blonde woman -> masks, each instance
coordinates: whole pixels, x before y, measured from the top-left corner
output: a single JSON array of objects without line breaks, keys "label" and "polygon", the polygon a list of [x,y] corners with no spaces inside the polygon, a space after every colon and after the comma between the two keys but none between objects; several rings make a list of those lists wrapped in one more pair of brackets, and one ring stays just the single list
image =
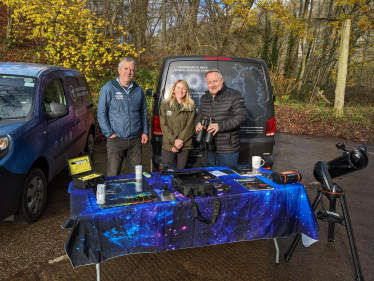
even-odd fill
[{"label": "blonde woman", "polygon": [[176,164],[179,169],[183,169],[186,165],[189,153],[193,146],[192,137],[194,133],[195,115],[195,105],[190,96],[188,84],[183,80],[176,81],[171,90],[169,97],[163,101],[160,107],[159,118],[160,116],[161,129],[163,133],[162,152],[163,160],[163,164],[166,164],[170,162],[176,162]]}]

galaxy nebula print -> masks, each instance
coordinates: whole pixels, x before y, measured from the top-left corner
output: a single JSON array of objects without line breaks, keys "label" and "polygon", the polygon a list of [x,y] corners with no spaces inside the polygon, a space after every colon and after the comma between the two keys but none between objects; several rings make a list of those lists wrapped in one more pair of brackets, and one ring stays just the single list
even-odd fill
[{"label": "galaxy nebula print", "polygon": [[[234,242],[285,237],[295,233],[301,233],[316,241],[318,240],[318,226],[315,215],[303,185],[299,183],[284,185],[278,185],[264,177],[257,176],[264,182],[274,187],[273,190],[250,191],[234,180],[242,177],[237,174],[226,175],[209,181],[213,182],[219,180],[231,186],[230,193],[217,192],[221,201],[220,213],[214,226],[202,223],[194,218],[190,199],[183,196],[171,187],[172,176],[162,175],[157,171],[149,178],[144,178],[157,194],[161,197],[161,187],[164,183],[175,193],[176,201],[155,201],[147,203],[104,209],[98,206],[92,189],[85,190],[76,188],[70,182],[71,215],[67,221],[63,224],[63,228],[72,228],[65,244],[65,249],[74,267],[99,263],[111,258],[128,254],[166,251]],[[211,218],[214,195],[204,198],[196,197],[195,200],[201,213],[204,218]],[[227,167],[210,167],[204,169],[208,171],[218,171],[228,169]],[[133,175],[106,178],[107,181],[135,177]]]}]

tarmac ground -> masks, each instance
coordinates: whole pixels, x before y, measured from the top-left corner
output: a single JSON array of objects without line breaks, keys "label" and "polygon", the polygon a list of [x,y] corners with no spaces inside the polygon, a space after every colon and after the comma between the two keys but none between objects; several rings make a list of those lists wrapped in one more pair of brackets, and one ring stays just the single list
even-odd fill
[{"label": "tarmac ground", "polygon": [[[283,256],[288,249],[295,235],[278,239],[281,257],[279,266],[275,262],[275,247],[272,239],[240,242],[166,252],[125,255],[101,263],[101,280],[287,280],[354,280],[355,276],[350,247],[345,228],[341,225],[335,225],[334,243],[327,243],[328,223],[318,220],[320,228],[319,241],[306,248],[300,242],[289,262],[284,261]],[[0,280],[96,280],[96,271],[94,265],[73,268],[64,250],[64,244],[70,229],[62,229],[61,225],[70,215],[69,204],[70,200],[67,188],[71,179],[66,168],[49,184],[47,209],[35,224],[19,224],[11,222],[0,222]],[[363,274],[365,280],[374,280],[374,268],[373,264],[374,250],[374,183],[373,164],[374,146],[370,145],[367,149],[369,157],[369,166],[364,170],[334,179],[344,190],[346,197]],[[311,202],[315,198],[319,184],[313,177],[312,172],[316,161],[328,161],[343,155],[334,145],[344,140],[321,137],[296,135],[277,133],[274,150],[275,164],[272,171],[295,170],[302,174],[305,187]],[[96,146],[94,160],[95,171],[105,173],[107,160],[105,146]],[[150,171],[149,143],[143,146],[143,171]],[[348,142],[348,150],[361,145]],[[324,195],[324,204],[327,209],[330,203]],[[337,213],[342,214],[339,201],[337,201]],[[124,163],[121,174],[127,174],[127,168]]]}]

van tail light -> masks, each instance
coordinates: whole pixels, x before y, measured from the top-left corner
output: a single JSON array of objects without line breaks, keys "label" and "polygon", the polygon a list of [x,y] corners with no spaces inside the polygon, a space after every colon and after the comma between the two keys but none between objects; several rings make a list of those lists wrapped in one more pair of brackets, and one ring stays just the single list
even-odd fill
[{"label": "van tail light", "polygon": [[273,136],[275,135],[276,127],[276,120],[273,116],[273,118],[271,118],[266,121],[266,125],[265,134],[267,136]]},{"label": "van tail light", "polygon": [[160,120],[159,116],[153,116],[153,134],[156,135],[162,135],[162,132],[160,124]]}]

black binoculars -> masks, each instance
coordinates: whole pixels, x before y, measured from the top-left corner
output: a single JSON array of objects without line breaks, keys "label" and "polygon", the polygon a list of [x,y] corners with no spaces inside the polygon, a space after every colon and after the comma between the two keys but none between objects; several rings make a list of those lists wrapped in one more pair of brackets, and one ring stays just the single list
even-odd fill
[{"label": "black binoculars", "polygon": [[210,144],[213,138],[213,133],[208,133],[206,129],[209,125],[214,123],[213,118],[204,117],[201,121],[201,125],[203,126],[202,130],[198,132],[196,136],[196,140],[199,142],[201,142],[203,141]]}]

